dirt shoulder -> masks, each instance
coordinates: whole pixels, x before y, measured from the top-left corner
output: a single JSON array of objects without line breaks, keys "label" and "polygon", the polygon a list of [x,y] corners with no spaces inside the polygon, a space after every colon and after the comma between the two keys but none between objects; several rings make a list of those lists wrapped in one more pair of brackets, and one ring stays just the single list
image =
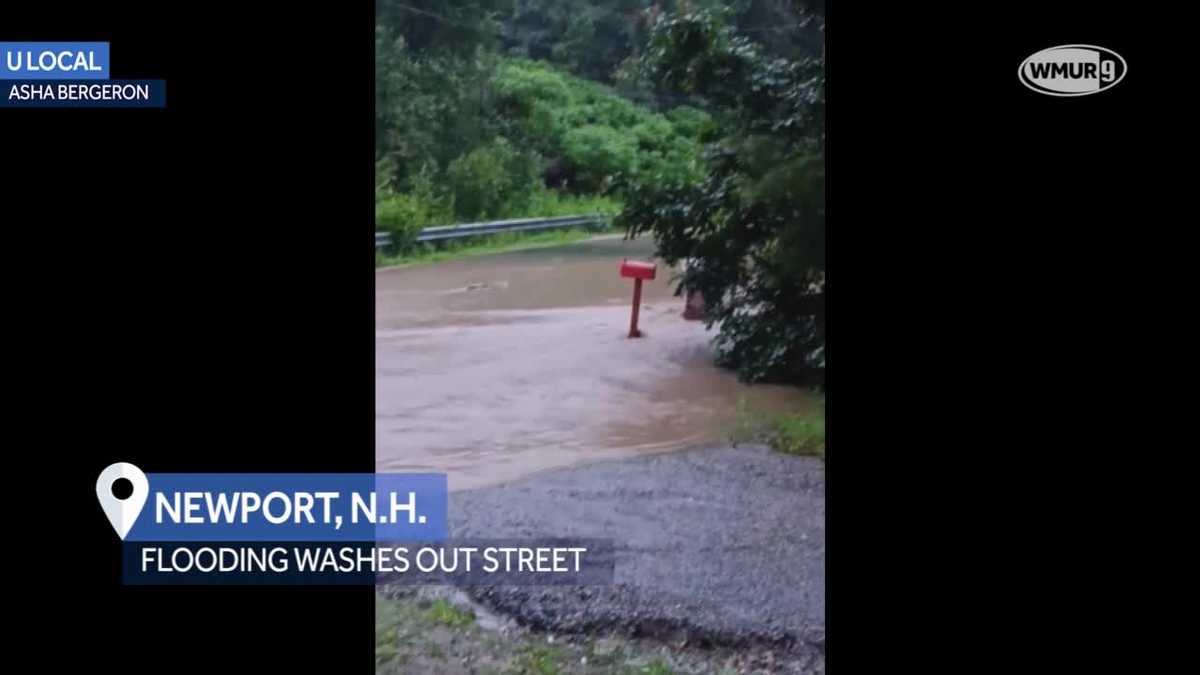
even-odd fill
[{"label": "dirt shoulder", "polygon": [[[507,485],[455,493],[451,501],[451,534],[463,538],[601,537],[614,540],[618,552],[613,585],[581,588],[513,587],[475,587],[463,589],[473,602],[535,636],[560,636],[558,645],[583,660],[596,639],[619,640],[620,644],[651,645],[683,660],[664,664],[673,672],[820,672],[824,661],[824,464],[817,458],[782,455],[763,446],[716,446],[678,453],[649,456],[549,471]],[[551,671],[547,672],[626,672],[611,663],[609,670]],[[682,669],[690,662],[700,670]]]},{"label": "dirt shoulder", "polygon": [[781,652],[763,648],[705,648],[684,644],[668,644],[656,639],[633,639],[617,634],[588,635],[547,633],[522,627],[512,620],[489,613],[459,591],[445,587],[392,586],[381,589],[376,601],[376,671],[381,674],[404,673],[520,675],[681,675],[708,673],[731,675],[754,673],[821,673],[819,658],[800,662]]}]

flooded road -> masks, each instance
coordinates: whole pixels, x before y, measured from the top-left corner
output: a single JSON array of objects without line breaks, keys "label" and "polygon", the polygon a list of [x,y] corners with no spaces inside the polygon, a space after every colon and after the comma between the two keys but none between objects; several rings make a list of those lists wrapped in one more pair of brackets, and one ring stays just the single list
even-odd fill
[{"label": "flooded road", "polygon": [[672,449],[720,439],[731,426],[739,399],[758,412],[798,411],[813,404],[803,391],[788,387],[739,384],[732,373],[714,367],[708,344],[712,336],[701,323],[682,320],[683,299],[672,295],[672,271],[659,264],[658,279],[645,283],[639,326],[645,337],[627,340],[633,281],[617,276],[621,258],[650,259],[654,248],[650,240],[624,241],[619,238],[594,239],[583,243],[378,271],[376,275],[376,470],[381,471],[445,471],[454,490],[506,482],[540,470]]}]

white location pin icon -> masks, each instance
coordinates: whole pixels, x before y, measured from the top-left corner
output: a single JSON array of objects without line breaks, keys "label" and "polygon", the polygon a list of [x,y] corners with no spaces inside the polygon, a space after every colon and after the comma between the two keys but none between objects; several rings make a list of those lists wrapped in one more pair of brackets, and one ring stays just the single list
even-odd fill
[{"label": "white location pin icon", "polygon": [[[97,496],[103,510],[119,536],[123,540],[132,528],[146,501],[149,490],[148,480],[143,472],[137,467],[129,463],[119,462],[106,467],[100,474],[96,486]],[[132,485],[132,493],[123,499],[115,497],[113,487],[119,479],[127,479]]]}]

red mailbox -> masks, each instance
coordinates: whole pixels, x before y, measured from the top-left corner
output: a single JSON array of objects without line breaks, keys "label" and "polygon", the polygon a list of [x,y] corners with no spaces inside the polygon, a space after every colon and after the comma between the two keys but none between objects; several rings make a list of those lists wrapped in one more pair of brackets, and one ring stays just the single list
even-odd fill
[{"label": "red mailbox", "polygon": [[655,279],[656,273],[656,265],[651,263],[636,261],[623,260],[620,267],[620,276],[630,278],[639,279],[647,279],[651,280]]},{"label": "red mailbox", "polygon": [[656,265],[652,263],[624,259],[621,264],[619,270],[620,277],[634,278],[634,290],[629,338],[634,338],[642,336],[637,327],[642,283],[644,279],[654,280],[656,273]]}]

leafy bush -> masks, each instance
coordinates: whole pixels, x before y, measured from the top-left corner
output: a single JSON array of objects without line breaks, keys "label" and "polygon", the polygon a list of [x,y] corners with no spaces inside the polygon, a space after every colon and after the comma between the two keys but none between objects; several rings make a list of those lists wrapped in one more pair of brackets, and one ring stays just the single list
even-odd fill
[{"label": "leafy bush", "polygon": [[715,130],[715,125],[711,115],[697,108],[689,106],[677,106],[665,114],[666,119],[670,121],[677,133],[693,139],[702,140],[710,132]]},{"label": "leafy bush", "polygon": [[412,247],[421,228],[431,224],[429,205],[421,202],[414,194],[398,194],[376,202],[375,212],[376,230],[389,233],[391,237],[391,248],[400,251],[408,250]]},{"label": "leafy bush", "polygon": [[502,217],[525,210],[529,202],[531,190],[538,182],[539,162],[529,154],[520,152],[505,138],[499,136],[489,144],[478,148],[450,163],[445,173],[446,185],[454,200],[456,216],[470,220]]},{"label": "leafy bush", "polygon": [[636,141],[629,135],[607,126],[589,125],[569,130],[564,139],[564,155],[577,171],[577,189],[589,192],[606,192],[615,180],[635,174],[638,161],[638,155]]},{"label": "leafy bush", "polygon": [[565,106],[579,96],[573,89],[574,83],[556,69],[530,61],[520,60],[511,60],[503,65],[495,80],[497,91],[501,96],[524,106],[523,111],[527,113],[534,105],[554,105]]},{"label": "leafy bush", "polygon": [[427,166],[409,180],[409,192],[397,194],[393,193],[385,186],[377,186],[375,216],[376,230],[391,233],[391,251],[404,252],[411,249],[420,230],[428,226],[449,224],[453,222],[453,212],[452,201],[438,195],[434,183],[432,172]]},{"label": "leafy bush", "polygon": [[549,217],[588,214],[600,214],[614,216],[621,211],[621,202],[609,196],[575,195],[543,187],[540,187],[532,193],[525,215],[532,217]]},{"label": "leafy bush", "polygon": [[[380,264],[394,263],[396,258],[413,254],[419,249],[414,239],[423,227],[450,224],[458,221],[453,209],[453,199],[437,196],[427,172],[423,171],[413,181],[409,192],[396,194],[388,193],[377,196],[376,207],[376,230],[391,233],[393,243],[380,259]],[[601,214],[613,216],[621,211],[621,202],[611,197],[588,195],[575,195],[547,188],[539,184],[517,194],[516,200],[500,204],[499,210],[488,218],[531,217],[549,217],[582,214]],[[483,240],[471,240],[481,244]]]},{"label": "leafy bush", "polygon": [[[574,190],[586,192],[603,192],[632,181],[660,182],[670,176],[680,180],[700,178],[702,159],[701,146],[691,130],[683,133],[666,117],[623,98],[604,85],[576,78],[545,63],[511,59],[501,66],[495,80],[500,108],[510,115],[512,127],[526,140],[521,146],[534,148],[546,157],[565,159],[574,169],[579,180],[571,184]],[[701,128],[707,115],[697,110],[676,115],[692,127]]]},{"label": "leafy bush", "polygon": [[[689,133],[681,133],[670,119],[625,99],[606,86],[578,78],[549,64],[479,52],[470,56],[460,51],[413,50],[406,41],[415,35],[379,29],[376,44],[376,195],[379,229],[400,230],[400,247],[410,240],[408,231],[430,225],[514,217],[561,215],[579,205],[573,199],[619,194],[630,184],[694,180],[703,176],[701,146]],[[704,114],[695,111],[674,116],[695,127]],[[561,186],[573,194],[547,189],[546,185]]]},{"label": "leafy bush", "polygon": [[493,110],[493,93],[489,83],[494,72],[496,60],[485,55],[466,57],[454,54],[413,54],[405,41],[388,30],[379,28],[376,35],[375,132],[376,160],[386,160],[387,164],[376,166],[393,172],[376,182],[402,184],[423,167],[443,168],[452,159],[492,139],[499,131],[498,119]]},{"label": "leafy bush", "polygon": [[641,120],[631,127],[630,131],[640,151],[664,151],[675,139],[675,127],[663,117],[656,116]]},{"label": "leafy bush", "polygon": [[[791,60],[768,57],[753,43],[723,26],[719,17],[705,12],[661,17],[654,25],[652,43],[639,64],[644,80],[705,98],[716,113],[715,128],[700,127],[700,135],[711,138],[701,180],[680,180],[679,159],[665,162],[662,180],[633,183],[624,192],[625,208],[619,220],[633,235],[653,232],[660,256],[668,263],[686,262],[680,289],[698,290],[705,298],[709,326],[720,326],[714,342],[720,363],[737,369],[740,377],[751,381],[822,382],[825,365],[825,303],[824,62],[820,57]],[[688,112],[675,112],[678,119],[696,121],[700,118]]]}]

